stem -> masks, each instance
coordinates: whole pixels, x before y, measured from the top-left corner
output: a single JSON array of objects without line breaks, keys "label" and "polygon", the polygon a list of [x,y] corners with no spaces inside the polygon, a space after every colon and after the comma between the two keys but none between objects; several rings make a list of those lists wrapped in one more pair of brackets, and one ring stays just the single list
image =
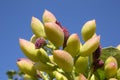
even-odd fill
[{"label": "stem", "polygon": [[88,75],[88,80],[90,80],[91,77],[93,73],[94,68],[93,70],[94,67],[92,66]]},{"label": "stem", "polygon": [[92,64],[93,62],[93,58],[91,54],[89,57],[89,69],[90,71],[88,75],[88,80],[90,80],[91,77],[93,73],[93,68]]}]

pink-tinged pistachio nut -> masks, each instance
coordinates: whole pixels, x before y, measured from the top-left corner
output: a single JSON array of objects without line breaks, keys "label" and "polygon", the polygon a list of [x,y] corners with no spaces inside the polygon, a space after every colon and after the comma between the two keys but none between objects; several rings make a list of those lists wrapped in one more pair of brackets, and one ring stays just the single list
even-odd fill
[{"label": "pink-tinged pistachio nut", "polygon": [[34,34],[38,37],[44,37],[45,38],[46,37],[43,24],[42,23],[40,20],[34,17],[32,17],[31,23],[31,27]]},{"label": "pink-tinged pistachio nut", "polygon": [[39,61],[39,59],[37,57],[38,49],[35,49],[35,48],[34,44],[29,41],[28,41],[24,39],[19,39],[19,41],[20,47],[24,54],[31,60],[37,62],[35,61]]},{"label": "pink-tinged pistachio nut", "polygon": [[120,67],[117,71],[117,79],[120,80]]},{"label": "pink-tinged pistachio nut", "polygon": [[40,61],[45,62],[49,61],[49,58],[46,52],[43,48],[37,49],[35,49],[35,45],[29,41],[23,39],[19,39],[19,41],[20,47],[24,54],[31,60],[35,62]]},{"label": "pink-tinged pistachio nut", "polygon": [[80,73],[79,76],[76,77],[75,80],[87,80],[85,76],[84,75]]},{"label": "pink-tinged pistachio nut", "polygon": [[43,14],[43,21],[44,23],[49,22],[56,22],[56,16],[55,18],[54,14],[47,10],[45,10]]},{"label": "pink-tinged pistachio nut", "polygon": [[38,78],[27,74],[24,74],[23,77],[24,80],[38,80]]},{"label": "pink-tinged pistachio nut", "polygon": [[78,34],[75,33],[71,35],[70,36],[67,41],[66,45],[67,46],[63,49],[69,53],[71,54],[69,55],[72,55],[74,57],[77,55],[80,49],[80,42]]},{"label": "pink-tinged pistachio nut", "polygon": [[116,75],[118,67],[117,60],[113,57],[111,56],[107,58],[105,62],[105,67],[104,68],[105,74],[107,78],[110,78]]},{"label": "pink-tinged pistachio nut", "polygon": [[91,38],[94,34],[96,30],[96,24],[95,20],[91,20],[87,22],[83,25],[81,32],[82,36],[82,38],[85,42],[86,41]]},{"label": "pink-tinged pistachio nut", "polygon": [[100,36],[95,36],[97,37],[94,37],[85,42],[81,48],[80,46],[80,55],[83,56],[88,56],[92,54],[98,47],[100,43]]},{"label": "pink-tinged pistachio nut", "polygon": [[64,27],[62,26],[60,22],[56,21],[56,24],[60,26],[59,27],[63,30],[64,34],[64,38],[63,49],[65,48],[66,44],[67,41],[70,35],[69,31]]},{"label": "pink-tinged pistachio nut", "polygon": [[54,66],[48,65],[47,63],[39,62],[41,61],[37,62],[36,61],[35,65],[34,65],[37,70],[42,71],[49,73],[51,73],[55,70]]},{"label": "pink-tinged pistachio nut", "polygon": [[35,43],[37,38],[36,35],[32,35],[31,39],[30,37],[30,43],[31,41],[34,45]]},{"label": "pink-tinged pistachio nut", "polygon": [[53,73],[55,76],[56,80],[68,80],[66,76],[63,75],[63,74],[56,71],[53,72]]},{"label": "pink-tinged pistachio nut", "polygon": [[44,38],[37,38],[35,44],[35,48],[38,49],[44,46],[45,44],[46,46],[46,42]]},{"label": "pink-tinged pistachio nut", "polygon": [[88,67],[88,57],[84,57],[80,56],[76,61],[75,64],[75,68],[76,72],[80,73],[84,73]]},{"label": "pink-tinged pistachio nut", "polygon": [[[53,56],[54,60],[58,66],[64,70],[66,72],[71,72],[73,69],[73,64],[74,64],[72,56],[67,52],[63,50],[54,50],[53,52]],[[68,68],[68,66],[69,66],[69,67]]]},{"label": "pink-tinged pistachio nut", "polygon": [[63,31],[56,23],[52,22],[47,22],[49,23],[45,23],[45,32],[48,39],[49,40],[57,47],[59,47],[63,45],[64,41],[64,35]]},{"label": "pink-tinged pistachio nut", "polygon": [[28,59],[24,58],[20,58],[19,60],[18,58],[17,65],[21,71],[27,74],[32,76],[36,76],[37,75],[36,70],[34,66],[34,63]]},{"label": "pink-tinged pistachio nut", "polygon": [[107,78],[110,78],[115,76],[117,72],[118,66],[117,68],[117,64],[113,62],[110,62],[106,64],[104,68],[105,74]]},{"label": "pink-tinged pistachio nut", "polygon": [[105,64],[105,65],[111,62],[115,62],[113,63],[117,64],[117,60],[112,56],[110,56],[106,59]]}]

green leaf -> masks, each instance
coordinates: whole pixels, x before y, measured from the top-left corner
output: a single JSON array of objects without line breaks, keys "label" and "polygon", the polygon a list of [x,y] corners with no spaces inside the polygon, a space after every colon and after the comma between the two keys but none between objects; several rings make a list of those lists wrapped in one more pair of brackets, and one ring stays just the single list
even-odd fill
[{"label": "green leaf", "polygon": [[104,80],[105,78],[105,74],[103,69],[99,69],[94,73],[96,77],[100,80]]},{"label": "green leaf", "polygon": [[117,48],[110,46],[111,47],[104,48],[102,49],[102,53],[100,58],[105,62],[106,59],[110,56],[111,56],[115,57],[118,63],[118,67],[120,67],[120,50],[117,49]]}]

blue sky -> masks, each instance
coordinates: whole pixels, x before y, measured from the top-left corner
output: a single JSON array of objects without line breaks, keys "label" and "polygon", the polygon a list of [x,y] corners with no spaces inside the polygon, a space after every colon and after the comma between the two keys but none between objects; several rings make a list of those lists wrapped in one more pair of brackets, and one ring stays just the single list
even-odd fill
[{"label": "blue sky", "polygon": [[18,39],[21,38],[23,38],[29,40],[32,34],[31,27],[30,28],[31,17],[34,16],[42,20],[42,15],[45,9],[46,9],[52,12],[62,24],[63,25],[71,32],[69,33],[78,33],[80,36],[80,31],[84,23],[89,20],[94,19],[96,20],[97,26],[97,34],[101,35],[101,45],[104,47],[111,46],[117,46],[120,42],[120,1],[118,0],[74,0],[0,0],[0,56],[0,80],[7,80],[7,77],[5,73],[7,70],[12,69],[18,70],[17,66],[16,65],[16,60],[19,58],[24,57],[23,53],[22,52],[19,47]]}]

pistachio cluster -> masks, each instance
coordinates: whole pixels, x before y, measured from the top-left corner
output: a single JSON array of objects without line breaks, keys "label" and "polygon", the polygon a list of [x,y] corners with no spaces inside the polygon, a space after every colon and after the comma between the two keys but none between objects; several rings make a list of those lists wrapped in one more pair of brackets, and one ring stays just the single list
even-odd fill
[{"label": "pistachio cluster", "polygon": [[[52,79],[61,80],[101,80],[99,79],[101,78],[97,77],[96,72],[101,69],[103,69],[105,75],[105,79],[116,80],[116,79],[120,79],[120,69],[118,69],[118,63],[116,59],[112,56],[109,56],[104,62],[100,57],[102,53],[102,49],[100,43],[100,35],[97,35],[96,32],[96,21],[94,20],[87,21],[83,26],[81,30],[81,35],[84,42],[85,43],[81,43],[80,39],[77,33],[70,34],[68,30],[62,25],[50,11],[46,10],[45,10],[42,17],[42,23],[38,18],[32,17],[31,24],[31,28],[33,32],[33,35],[30,40],[20,39],[19,40],[20,48],[27,58],[22,58],[18,59],[17,64],[17,65],[22,72],[24,73],[23,78],[24,76],[24,80],[37,80],[41,79],[46,80],[54,80]],[[109,79],[111,78],[117,78],[115,79]],[[105,61],[105,65],[104,63]]]}]

